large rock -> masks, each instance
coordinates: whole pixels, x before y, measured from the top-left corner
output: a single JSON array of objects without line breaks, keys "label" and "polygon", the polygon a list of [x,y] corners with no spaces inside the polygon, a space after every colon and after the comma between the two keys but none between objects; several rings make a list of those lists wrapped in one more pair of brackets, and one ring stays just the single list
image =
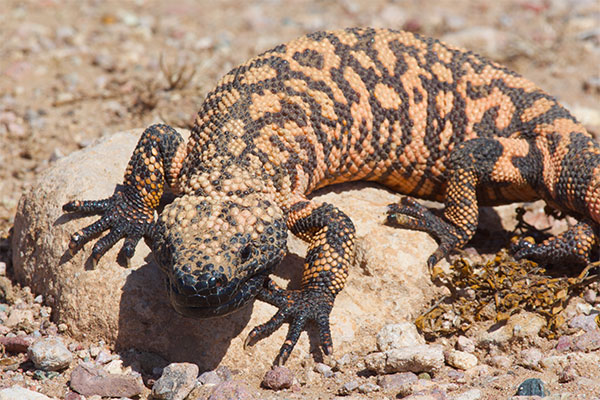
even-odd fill
[{"label": "large rock", "polygon": [[[51,164],[20,202],[15,221],[13,241],[13,260],[15,274],[19,281],[42,294],[53,307],[55,320],[67,324],[70,333],[77,339],[104,340],[120,349],[134,348],[158,353],[171,361],[197,362],[202,370],[214,369],[221,361],[238,369],[247,368],[264,371],[271,363],[285,339],[287,325],[248,350],[243,350],[243,342],[251,328],[268,320],[276,311],[274,307],[258,301],[228,316],[211,320],[200,320],[181,317],[170,307],[161,273],[155,264],[146,244],[140,242],[129,268],[116,263],[120,242],[102,258],[96,267],[92,267],[89,258],[93,243],[86,245],[72,257],[66,252],[70,234],[96,220],[97,216],[64,215],[61,205],[74,199],[100,199],[112,195],[116,185],[121,183],[126,165],[142,129],[113,135]],[[357,260],[350,272],[347,286],[338,297],[330,319],[335,350],[338,356],[351,350],[364,352],[375,347],[375,336],[384,324],[399,321],[413,316],[433,293],[425,261],[436,248],[436,243],[427,234],[383,226],[386,204],[399,200],[399,196],[384,189],[359,183],[342,185],[318,193],[314,199],[333,203],[350,215],[357,228]],[[274,279],[291,288],[299,287],[306,245],[292,236],[288,241],[290,253],[281,264]],[[303,334],[290,359],[291,365],[306,356],[311,342],[314,346],[319,339],[315,329]]]}]

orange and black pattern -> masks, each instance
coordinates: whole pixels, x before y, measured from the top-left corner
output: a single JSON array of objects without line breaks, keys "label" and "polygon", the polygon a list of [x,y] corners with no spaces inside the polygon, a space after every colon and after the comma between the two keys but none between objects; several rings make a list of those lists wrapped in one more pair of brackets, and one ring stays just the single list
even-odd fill
[{"label": "orange and black pattern", "polygon": [[[173,129],[163,125],[147,128],[126,172],[124,189],[108,199],[96,202],[73,201],[64,207],[66,211],[91,211],[105,214],[97,223],[74,234],[70,246],[73,251],[103,230],[111,231],[94,246],[95,259],[124,236],[128,256],[141,236],[150,238],[155,256],[168,277],[170,299],[177,312],[202,318],[229,313],[256,297],[280,308],[271,320],[253,330],[248,338],[250,342],[277,329],[285,320],[291,324],[278,360],[285,363],[307,319],[319,325],[324,352],[332,351],[328,319],[336,294],[343,288],[353,255],[355,230],[351,220],[334,205],[313,203],[305,196],[315,189],[338,182],[361,180],[377,181],[408,197],[389,207],[388,222],[430,233],[439,241],[439,249],[427,260],[430,267],[472,238],[478,222],[478,206],[543,199],[552,207],[581,221],[566,233],[538,245],[522,239],[512,247],[516,255],[544,262],[551,260],[579,264],[588,262],[598,244],[600,217],[600,147],[566,109],[529,81],[502,66],[474,54],[406,31],[359,29],[313,33],[263,53],[225,75],[203,102],[187,146]],[[285,255],[288,230],[309,243],[301,291],[287,291],[276,286],[267,276]],[[152,215],[166,184],[178,197],[154,220]],[[443,216],[435,215],[412,197],[442,201],[445,205]]]}]

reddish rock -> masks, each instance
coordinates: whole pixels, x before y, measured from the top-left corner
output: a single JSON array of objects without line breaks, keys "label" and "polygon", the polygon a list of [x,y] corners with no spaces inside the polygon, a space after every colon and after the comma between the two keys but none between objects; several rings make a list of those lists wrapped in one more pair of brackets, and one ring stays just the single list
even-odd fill
[{"label": "reddish rock", "polygon": [[29,337],[0,337],[0,346],[3,346],[6,351],[10,353],[23,353],[27,352],[28,347],[30,346],[33,340]]},{"label": "reddish rock", "polygon": [[579,336],[575,337],[573,340],[573,350],[579,351],[583,351],[587,352],[594,351],[600,348],[600,331],[588,331]]},{"label": "reddish rock", "polygon": [[382,376],[378,381],[378,383],[384,391],[395,391],[399,390],[404,386],[418,381],[417,375],[411,372],[405,372],[399,373],[386,375]]},{"label": "reddish rock", "polygon": [[262,384],[265,388],[276,390],[280,390],[290,388],[293,382],[294,376],[291,370],[285,367],[281,366],[277,366],[272,369],[268,371],[263,379]]},{"label": "reddish rock", "polygon": [[225,382],[218,385],[214,388],[208,400],[255,400],[256,398],[250,391],[247,385],[239,381],[235,380],[231,380],[226,382]]},{"label": "reddish rock", "polygon": [[104,397],[132,397],[138,395],[143,392],[144,386],[141,377],[137,376],[121,374],[110,374],[90,363],[82,363],[73,370],[71,376],[70,385],[73,390],[85,396],[91,396],[96,395]]},{"label": "reddish rock", "polygon": [[572,338],[568,336],[561,336],[558,340],[556,347],[556,350],[560,352],[565,352],[570,350],[573,344],[572,342]]}]

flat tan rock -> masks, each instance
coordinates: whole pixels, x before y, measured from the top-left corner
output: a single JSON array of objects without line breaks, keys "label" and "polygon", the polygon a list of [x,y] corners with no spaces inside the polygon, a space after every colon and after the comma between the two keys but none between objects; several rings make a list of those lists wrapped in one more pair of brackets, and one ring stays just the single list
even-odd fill
[{"label": "flat tan rock", "polygon": [[[169,305],[163,277],[145,243],[139,243],[129,268],[118,264],[117,255],[122,242],[105,254],[96,267],[92,267],[89,258],[93,243],[88,243],[71,258],[67,251],[70,234],[96,220],[97,216],[76,217],[62,213],[61,205],[75,199],[100,199],[108,197],[122,181],[125,168],[142,129],[112,135],[53,163],[21,199],[15,219],[13,242],[13,263],[16,278],[37,293],[42,293],[53,310],[57,322],[66,324],[71,335],[78,339],[103,340],[119,349],[133,348],[157,353],[171,361],[195,362],[204,370],[212,369],[221,363],[238,368],[269,368],[285,338],[287,325],[246,351],[242,342],[253,327],[268,320],[277,311],[273,306],[257,301],[228,316],[209,320],[190,319],[178,315]],[[383,226],[386,204],[397,201],[399,196],[383,188],[357,183],[336,186],[316,193],[315,199],[335,204],[352,218],[357,230],[357,259],[350,273],[346,287],[338,297],[330,319],[336,357],[351,351],[366,353],[375,348],[375,336],[382,326],[412,318],[433,294],[425,261],[436,248],[436,242],[426,234]],[[298,288],[306,245],[295,237],[290,237],[288,244],[290,252],[276,271],[275,281],[292,288]],[[318,344],[317,330],[303,333],[288,363],[293,366]]]}]

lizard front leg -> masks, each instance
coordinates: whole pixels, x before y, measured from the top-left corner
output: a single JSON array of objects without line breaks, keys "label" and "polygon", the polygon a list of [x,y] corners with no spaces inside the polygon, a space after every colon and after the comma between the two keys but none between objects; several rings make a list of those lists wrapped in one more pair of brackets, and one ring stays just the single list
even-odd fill
[{"label": "lizard front leg", "polygon": [[111,197],[101,200],[76,200],[63,205],[63,212],[83,212],[103,214],[99,220],[75,233],[70,237],[69,250],[72,254],[97,235],[106,230],[110,230],[108,234],[97,241],[92,250],[92,261],[94,265],[120,238],[126,238],[121,251],[127,259],[131,258],[140,239],[149,233],[154,221],[154,210],[158,205],[166,183],[170,188],[175,188],[182,160],[185,154],[185,147],[182,136],[172,128],[166,125],[152,125],[144,131],[129,162],[125,175],[123,187],[117,189]]},{"label": "lizard front leg", "polygon": [[333,348],[329,323],[329,318],[335,298],[344,286],[354,254],[355,227],[349,217],[331,204],[316,204],[305,200],[292,206],[287,223],[291,232],[309,243],[300,290],[283,290],[269,279],[256,297],[279,308],[278,312],[267,322],[253,329],[246,340],[246,345],[258,337],[268,336],[288,320],[290,325],[286,339],[275,362],[281,364],[285,363],[298,340],[307,321],[312,320],[317,323],[322,348],[325,354],[331,354]]}]

